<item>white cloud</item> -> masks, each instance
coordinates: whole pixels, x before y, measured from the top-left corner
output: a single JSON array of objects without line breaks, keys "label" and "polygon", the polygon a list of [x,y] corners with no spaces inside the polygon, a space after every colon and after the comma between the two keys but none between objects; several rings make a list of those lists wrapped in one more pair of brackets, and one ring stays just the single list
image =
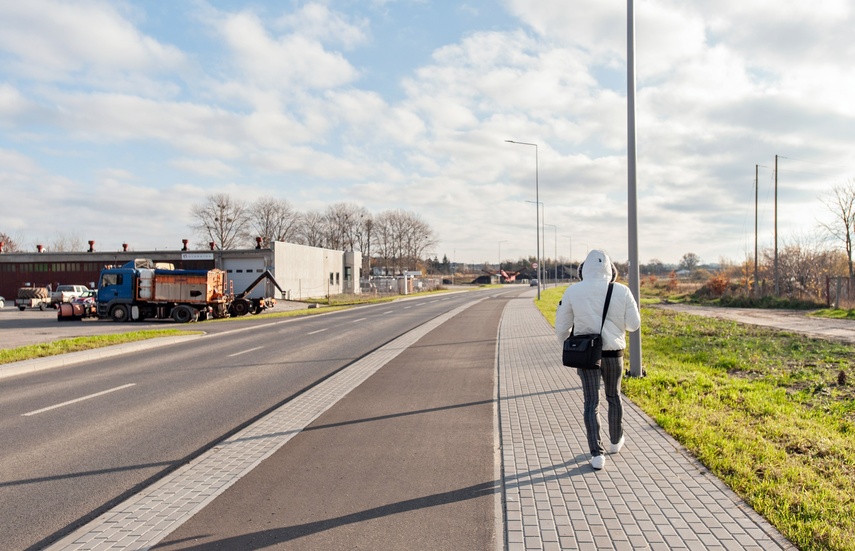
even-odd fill
[{"label": "white cloud", "polygon": [[318,3],[309,3],[297,9],[294,13],[286,13],[277,19],[274,26],[322,43],[339,43],[348,50],[365,43],[368,39],[368,32],[369,22],[362,17],[354,21],[340,12],[334,12],[328,6]]},{"label": "white cloud", "polygon": [[246,12],[225,17],[222,27],[224,37],[233,52],[235,66],[254,83],[263,87],[275,87],[285,92],[291,87],[319,89],[340,86],[353,81],[357,76],[357,72],[340,53],[327,51],[322,44],[310,35],[296,33],[279,36],[271,36],[258,15]]},{"label": "white cloud", "polygon": [[140,32],[109,3],[95,0],[80,0],[73,2],[61,2],[50,0],[29,0],[25,2],[0,2],[0,47],[17,58],[16,69],[38,79],[55,80],[77,72],[110,72],[139,71],[147,73],[175,70],[185,63],[185,57],[177,48],[163,44]]}]

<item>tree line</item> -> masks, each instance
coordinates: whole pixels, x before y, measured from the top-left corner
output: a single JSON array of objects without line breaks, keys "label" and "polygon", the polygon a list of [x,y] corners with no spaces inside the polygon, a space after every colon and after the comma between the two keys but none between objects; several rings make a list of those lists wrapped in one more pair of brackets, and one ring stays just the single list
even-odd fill
[{"label": "tree line", "polygon": [[204,202],[193,206],[191,210],[193,221],[191,227],[203,248],[211,244],[219,250],[255,247],[259,237],[263,246],[268,246],[275,241],[286,242],[336,250],[359,251],[363,254],[363,269],[378,268],[388,274],[418,269],[426,251],[436,243],[434,230],[415,213],[396,209],[373,214],[364,207],[351,203],[342,202],[329,205],[322,211],[297,211],[288,200],[264,197],[249,203],[225,194],[209,195]]}]

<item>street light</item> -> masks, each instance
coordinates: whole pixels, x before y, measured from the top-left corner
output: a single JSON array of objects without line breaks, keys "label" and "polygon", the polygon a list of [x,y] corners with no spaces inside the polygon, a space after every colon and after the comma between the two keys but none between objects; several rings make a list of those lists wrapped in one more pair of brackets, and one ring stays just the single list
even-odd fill
[{"label": "street light", "polygon": [[[636,137],[636,101],[635,46],[635,15],[634,0],[627,0],[627,124],[628,146],[628,241],[629,263],[629,288],[637,303],[640,303],[640,283],[638,246],[637,181],[636,162],[637,158]],[[641,333],[640,329],[630,333],[630,376],[641,377],[645,374],[642,367],[642,354]]]},{"label": "street light", "polygon": [[[538,265],[538,272],[537,299],[540,301],[541,297],[540,258],[540,227],[539,210],[536,208],[536,214],[537,218],[536,223],[537,246],[536,250],[536,254]],[[539,189],[538,146],[534,143],[522,142],[510,140],[504,140],[509,143],[521,145],[532,146],[535,148],[536,160],[535,185],[536,183],[536,202],[539,203]]]}]

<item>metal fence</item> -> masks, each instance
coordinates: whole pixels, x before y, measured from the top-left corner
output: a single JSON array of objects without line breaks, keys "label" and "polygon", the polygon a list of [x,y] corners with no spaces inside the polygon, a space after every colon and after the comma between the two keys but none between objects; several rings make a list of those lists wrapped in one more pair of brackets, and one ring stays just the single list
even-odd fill
[{"label": "metal fence", "polygon": [[846,277],[836,277],[828,276],[826,279],[825,293],[827,306],[830,308],[837,308],[850,309],[855,308],[855,289],[852,278]]}]

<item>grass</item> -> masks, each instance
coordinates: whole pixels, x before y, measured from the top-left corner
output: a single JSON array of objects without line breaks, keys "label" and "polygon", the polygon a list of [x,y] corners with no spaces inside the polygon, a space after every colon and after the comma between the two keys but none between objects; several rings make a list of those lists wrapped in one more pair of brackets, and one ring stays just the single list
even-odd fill
[{"label": "grass", "polygon": [[810,313],[813,316],[836,319],[855,319],[855,310],[847,309],[820,309]]},{"label": "grass", "polygon": [[149,339],[170,336],[196,334],[201,332],[191,332],[174,329],[158,330],[137,331],[128,333],[81,337],[57,340],[49,343],[43,343],[7,349],[0,349],[0,365],[24,360],[57,355]]},{"label": "grass", "polygon": [[[642,306],[642,341],[646,378],[625,379],[623,392],[717,476],[802,550],[850,550],[855,549],[855,408],[855,346],[729,321],[684,314]],[[551,295],[537,304],[547,318],[554,320],[554,310],[543,302],[559,300]]]}]

